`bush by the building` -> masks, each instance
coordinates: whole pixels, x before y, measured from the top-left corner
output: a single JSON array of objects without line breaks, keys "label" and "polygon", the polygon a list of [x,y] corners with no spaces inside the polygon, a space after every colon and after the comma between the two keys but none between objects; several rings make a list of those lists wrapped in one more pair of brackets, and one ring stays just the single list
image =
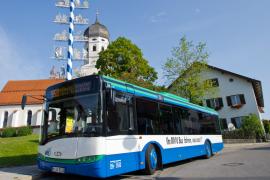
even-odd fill
[{"label": "bush by the building", "polygon": [[256,134],[252,133],[250,133],[246,134],[243,129],[235,129],[237,130],[229,131],[224,131],[222,135],[223,139],[254,139],[256,138]]},{"label": "bush by the building", "polygon": [[245,135],[251,134],[255,134],[256,138],[256,139],[260,139],[264,138],[265,135],[264,132],[262,125],[259,118],[254,114],[252,114],[244,118],[241,128],[242,129],[243,129]]},{"label": "bush by the building", "polygon": [[3,129],[1,135],[1,137],[6,138],[4,137],[9,137],[24,136],[32,134],[32,128],[28,126],[24,126],[26,127],[12,128],[13,127]]},{"label": "bush by the building", "polygon": [[17,136],[24,136],[32,134],[32,128],[28,126],[24,126],[26,127],[21,127],[17,129]]},{"label": "bush by the building", "polygon": [[264,130],[265,128],[265,133],[270,134],[270,121],[268,120],[263,120]]},{"label": "bush by the building", "polygon": [[5,137],[15,137],[16,135],[16,129],[14,128],[6,128],[2,131],[2,135],[0,136]]}]

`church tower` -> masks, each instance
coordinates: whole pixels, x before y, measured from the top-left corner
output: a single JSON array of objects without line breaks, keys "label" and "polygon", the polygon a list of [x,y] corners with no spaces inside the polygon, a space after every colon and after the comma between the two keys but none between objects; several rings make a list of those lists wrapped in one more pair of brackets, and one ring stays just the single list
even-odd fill
[{"label": "church tower", "polygon": [[99,22],[98,17],[98,12],[96,15],[96,19],[95,23],[91,25],[85,30],[84,35],[84,36],[88,38],[88,40],[85,45],[85,49],[87,53],[87,59],[88,59],[82,67],[81,66],[80,76],[85,76],[93,74],[96,74],[98,71],[95,67],[97,61],[99,56],[99,52],[103,51],[103,50],[107,49],[107,48],[109,44],[109,32],[107,28]]}]

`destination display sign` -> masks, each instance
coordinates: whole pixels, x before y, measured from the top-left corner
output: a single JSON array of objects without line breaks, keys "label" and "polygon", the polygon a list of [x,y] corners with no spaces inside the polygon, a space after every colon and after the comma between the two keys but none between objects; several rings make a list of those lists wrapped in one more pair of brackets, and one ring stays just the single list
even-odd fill
[{"label": "destination display sign", "polygon": [[90,79],[86,79],[84,80],[80,79],[79,81],[74,80],[65,82],[58,85],[56,85],[48,89],[46,95],[47,100],[52,100],[75,96],[82,95],[89,93],[93,93],[98,92],[99,86],[99,82],[98,78],[92,78]]}]

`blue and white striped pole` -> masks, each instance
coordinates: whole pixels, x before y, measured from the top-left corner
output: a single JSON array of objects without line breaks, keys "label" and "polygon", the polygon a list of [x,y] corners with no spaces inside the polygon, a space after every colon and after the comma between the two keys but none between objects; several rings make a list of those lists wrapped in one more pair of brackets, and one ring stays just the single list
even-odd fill
[{"label": "blue and white striped pole", "polygon": [[72,66],[73,50],[73,40],[74,24],[74,10],[75,6],[74,4],[74,0],[70,0],[70,10],[69,27],[69,33],[68,50],[68,54],[67,71],[67,80],[71,80],[72,78]]}]

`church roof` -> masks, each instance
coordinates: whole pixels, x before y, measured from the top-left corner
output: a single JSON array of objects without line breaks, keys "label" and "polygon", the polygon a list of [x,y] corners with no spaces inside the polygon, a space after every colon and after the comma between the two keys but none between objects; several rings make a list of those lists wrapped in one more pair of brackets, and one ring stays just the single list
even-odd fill
[{"label": "church roof", "polygon": [[[0,106],[15,105],[19,105],[21,104],[22,96],[25,94],[33,95],[42,98],[43,95],[45,95],[45,91],[49,86],[65,81],[62,79],[44,79],[40,80],[11,80],[7,82],[0,93]],[[44,100],[33,99],[35,98],[28,97],[27,100],[27,104],[42,104]]]},{"label": "church roof", "polygon": [[102,37],[108,39],[109,39],[109,32],[106,26],[102,25],[98,20],[98,19],[97,17],[95,23],[91,25],[85,30],[84,35],[85,36],[89,38],[94,37]]}]

